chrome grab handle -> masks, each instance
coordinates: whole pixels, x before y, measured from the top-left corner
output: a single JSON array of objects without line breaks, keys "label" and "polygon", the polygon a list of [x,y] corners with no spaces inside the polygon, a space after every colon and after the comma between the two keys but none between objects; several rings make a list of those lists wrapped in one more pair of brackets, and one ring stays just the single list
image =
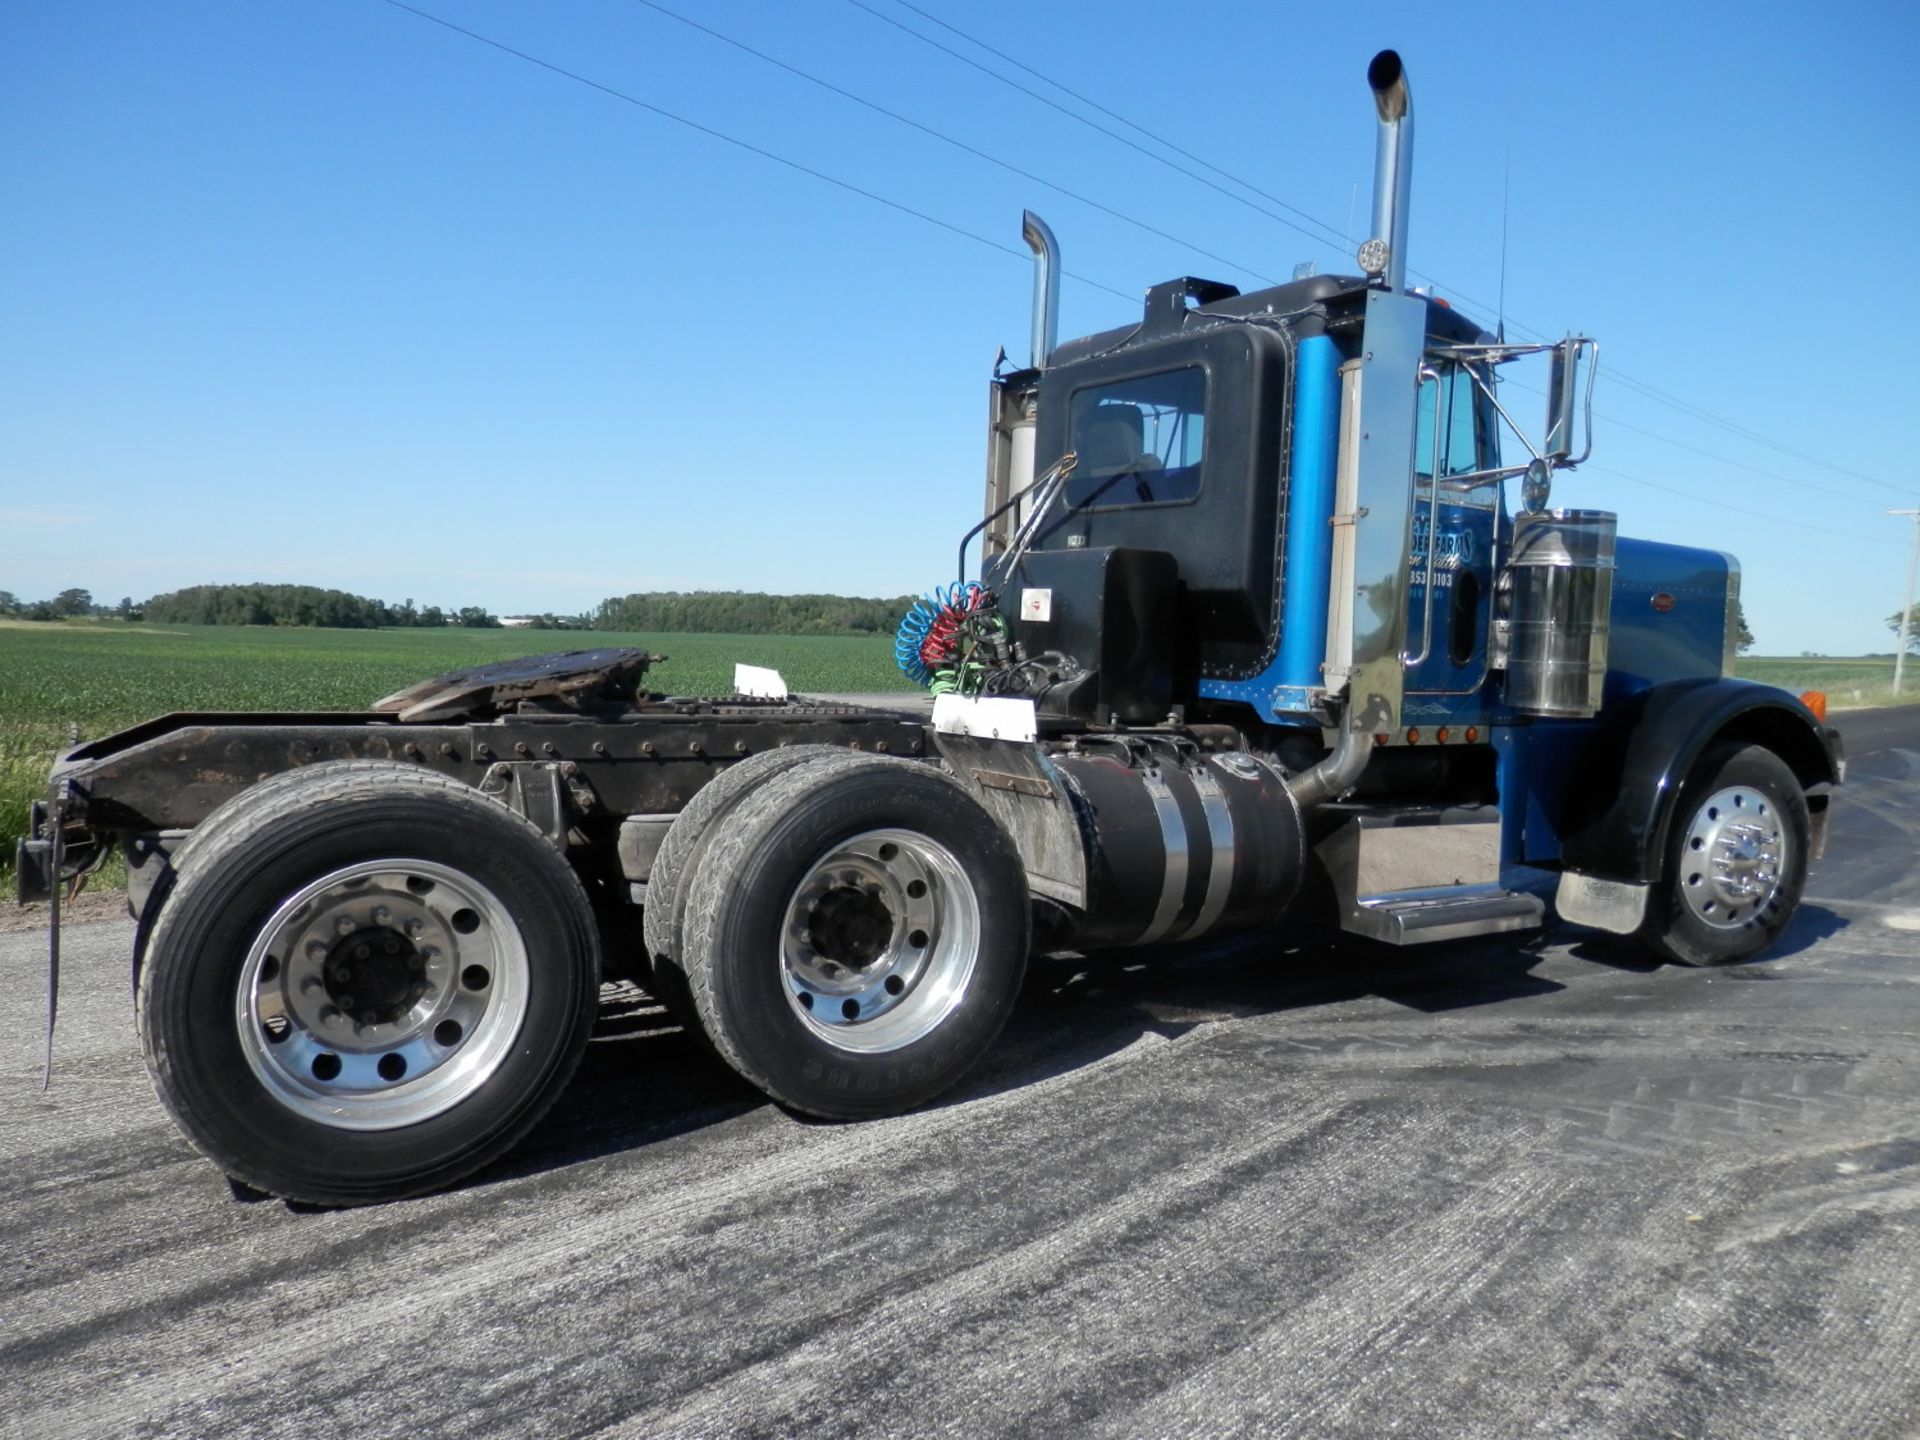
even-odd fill
[{"label": "chrome grab handle", "polygon": [[[1442,420],[1440,373],[1433,367],[1422,365],[1418,373],[1417,384],[1434,381],[1433,434],[1430,455],[1431,470],[1424,586],[1425,590],[1421,647],[1417,654],[1400,653],[1402,666],[1411,670],[1424,663],[1431,653],[1435,560],[1438,544],[1437,512],[1441,486],[1441,450]],[[1418,474],[1416,466],[1409,478],[1410,494],[1417,483]]]}]

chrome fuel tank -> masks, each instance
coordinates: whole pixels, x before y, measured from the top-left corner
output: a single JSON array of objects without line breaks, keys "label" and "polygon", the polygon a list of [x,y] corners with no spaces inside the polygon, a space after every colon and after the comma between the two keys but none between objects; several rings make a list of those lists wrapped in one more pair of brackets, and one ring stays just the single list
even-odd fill
[{"label": "chrome fuel tank", "polygon": [[1540,716],[1586,718],[1599,710],[1607,667],[1610,607],[1615,566],[1616,516],[1609,511],[1559,510],[1516,516],[1508,572],[1512,586],[1506,681],[1506,702],[1517,711]]},{"label": "chrome fuel tank", "polygon": [[1306,851],[1303,820],[1277,765],[1243,752],[1205,753],[1189,740],[1135,735],[1087,743],[1050,757],[1072,796],[1087,855],[1087,905],[1072,938],[1077,945],[1145,945],[1270,923],[1285,910],[1299,885]]}]

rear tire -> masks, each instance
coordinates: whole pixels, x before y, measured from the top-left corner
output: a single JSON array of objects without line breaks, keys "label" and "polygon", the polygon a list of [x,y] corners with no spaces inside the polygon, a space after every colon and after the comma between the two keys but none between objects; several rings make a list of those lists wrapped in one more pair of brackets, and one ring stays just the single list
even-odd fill
[{"label": "rear tire", "polygon": [[699,870],[711,839],[742,799],[766,781],[811,761],[851,762],[864,758],[854,752],[818,744],[783,747],[758,753],[730,765],[695,794],[669,828],[650,869],[643,915],[643,932],[653,996],[693,1035],[705,1037],[689,988],[682,959],[682,929],[688,889],[687,878]]},{"label": "rear tire", "polygon": [[361,1204],[444,1188],[505,1152],[537,1122],[565,1087],[583,1053],[598,1001],[599,952],[591,910],[577,876],[531,824],[460,782],[395,764],[349,762],[311,767],[229,803],[193,839],[150,936],[139,985],[140,1034],[159,1097],[194,1145],[236,1180],[270,1194],[323,1205]]},{"label": "rear tire", "polygon": [[766,782],[736,807],[693,878],[684,916],[684,961],[694,1003],[715,1048],[742,1075],[786,1107],[831,1119],[867,1118],[912,1108],[951,1086],[984,1055],[1010,1014],[1024,974],[1030,935],[1029,899],[1023,866],[1010,838],[972,798],[939,772],[912,762],[867,758],[853,763],[815,760]]},{"label": "rear tire", "polygon": [[1804,890],[1810,854],[1810,820],[1804,792],[1796,776],[1776,754],[1758,745],[1722,741],[1702,755],[1681,790],[1671,823],[1662,880],[1653,887],[1637,940],[1663,958],[1698,967],[1742,962],[1764,951],[1788,924]]}]

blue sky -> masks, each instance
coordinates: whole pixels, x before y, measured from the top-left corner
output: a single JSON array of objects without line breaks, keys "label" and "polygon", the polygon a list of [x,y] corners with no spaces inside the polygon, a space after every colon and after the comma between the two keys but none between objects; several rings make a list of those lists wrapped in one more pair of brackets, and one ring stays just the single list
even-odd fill
[{"label": "blue sky", "polygon": [[[721,588],[899,593],[939,584],[980,502],[986,378],[998,345],[1024,356],[1030,272],[1022,260],[755,156],[378,1],[65,3],[0,12],[0,587],[34,598],[77,583],[110,600],[206,581],[301,580],[399,600],[569,612],[630,589]],[[1889,650],[1910,532],[1883,509],[1920,503],[1911,401],[1920,125],[1906,83],[1920,65],[1920,17],[1906,4],[1188,6],[1114,0],[1035,5],[913,0],[922,9],[1335,228],[1365,230],[1374,132],[1363,69],[1383,44],[1405,56],[1419,119],[1409,260],[1488,325],[1501,288],[1502,180],[1510,194],[1505,285],[1508,328],[1595,333],[1603,344],[1595,464],[1557,485],[1555,502],[1617,509],[1623,531],[1736,552],[1761,652]],[[1072,271],[1127,295],[1188,272],[1254,287],[1304,261],[1349,270],[1349,255],[1161,165],[912,37],[911,28],[1084,112],[1084,107],[893,0],[660,0],[660,4],[1166,233],[1166,239],[904,127],[630,0],[416,0],[421,9],[1018,251],[1023,204],[1050,219]],[[1135,303],[1069,279],[1063,335],[1131,321]]]}]

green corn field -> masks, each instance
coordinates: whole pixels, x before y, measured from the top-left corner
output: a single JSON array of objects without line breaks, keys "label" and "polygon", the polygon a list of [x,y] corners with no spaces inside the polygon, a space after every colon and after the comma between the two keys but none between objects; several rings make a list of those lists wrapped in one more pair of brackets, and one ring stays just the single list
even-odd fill
[{"label": "green corn field", "polygon": [[15,842],[23,832],[28,804],[43,792],[50,762],[75,727],[89,739],[169,711],[356,710],[419,679],[491,661],[563,649],[640,646],[671,657],[649,674],[649,687],[674,694],[711,695],[731,690],[735,662],[774,667],[801,693],[889,690],[907,685],[893,665],[891,638],[870,636],[750,636],[464,629],[346,630],[246,627],[175,627],[122,623],[0,624],[0,871],[10,878]]}]

